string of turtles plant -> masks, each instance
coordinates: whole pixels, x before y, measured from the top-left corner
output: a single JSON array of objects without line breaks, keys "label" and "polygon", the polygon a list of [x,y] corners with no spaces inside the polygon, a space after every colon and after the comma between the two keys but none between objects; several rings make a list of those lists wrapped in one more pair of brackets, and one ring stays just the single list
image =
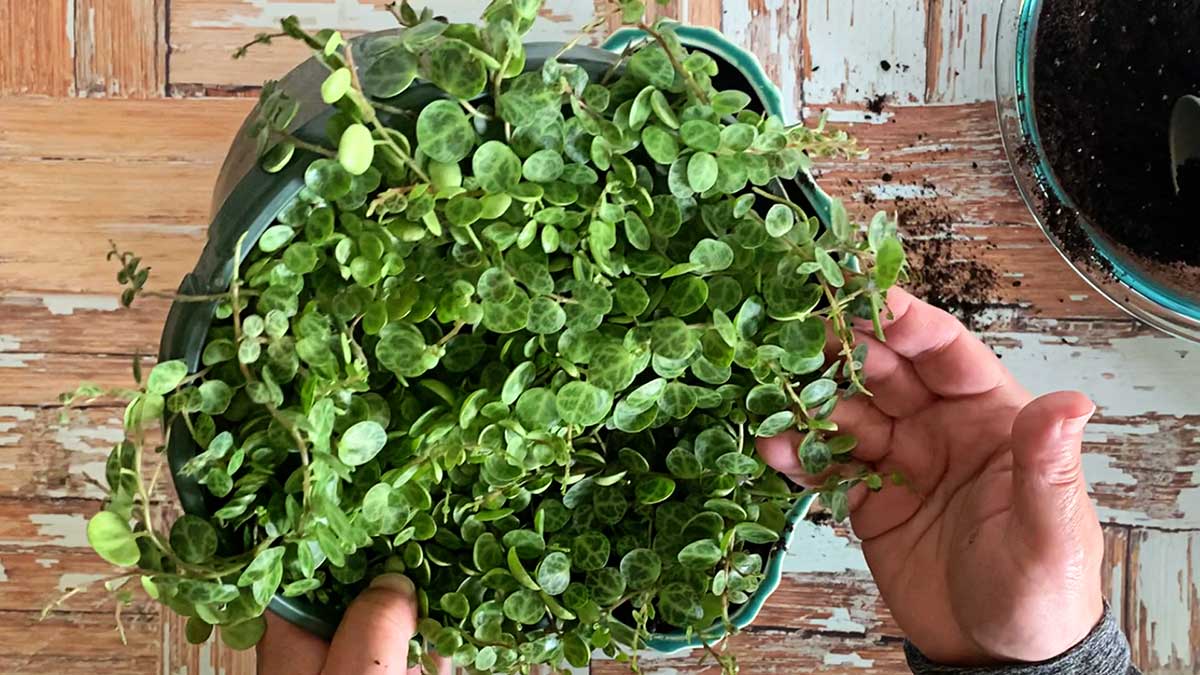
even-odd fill
[{"label": "string of turtles plant", "polygon": [[[305,187],[245,256],[239,241],[227,291],[186,300],[215,303],[215,319],[195,373],[182,360],[159,363],[132,389],[108,393],[88,384],[62,399],[67,407],[111,394],[126,399],[125,435],[107,462],[108,499],[87,527],[91,546],[121,572],[103,583],[124,606],[138,589],[187,618],[188,640],[205,641],[217,625],[226,644],[247,649],[263,636],[265,608],[276,593],[340,610],[379,572],[403,572],[420,588],[420,634],[412,643],[414,663],[442,653],[471,673],[529,673],[535,664],[584,667],[596,650],[637,665],[637,652],[654,633],[678,630],[700,637],[727,674],[738,669],[721,636],[733,632],[733,615],[758,589],[799,493],[755,456],[753,438],[798,430],[800,460],[815,475],[843,465],[817,493],[836,518],[846,517],[846,490],[860,483],[879,489],[884,478],[846,461],[856,442],[829,419],[840,397],[866,393],[849,320],[879,317],[883,295],[903,274],[904,256],[892,222],[882,214],[860,229],[835,201],[829,228],[786,195],[781,183],[808,169],[812,157],[857,154],[850,139],[823,127],[788,126],[752,110],[746,92],[714,89],[715,60],[684,48],[668,22],[644,23],[642,2],[622,0],[612,12],[648,35],[600,77],[557,57],[528,69],[522,39],[537,18],[542,0],[493,0],[477,24],[448,23],[404,4],[391,7],[404,31],[349,44],[335,31],[308,32],[293,17],[255,43],[286,37],[306,43],[329,72],[320,95],[336,111],[328,125],[328,145],[303,140],[287,131],[300,106],[273,82],[266,85],[252,127],[264,169],[303,160]],[[162,470],[144,457],[161,451],[181,429],[201,450],[181,471],[203,485],[216,509],[161,523],[152,499]],[[126,306],[144,291],[148,273],[138,257],[115,249]],[[419,110],[402,110],[388,102],[420,81],[434,84],[443,95]]]}]

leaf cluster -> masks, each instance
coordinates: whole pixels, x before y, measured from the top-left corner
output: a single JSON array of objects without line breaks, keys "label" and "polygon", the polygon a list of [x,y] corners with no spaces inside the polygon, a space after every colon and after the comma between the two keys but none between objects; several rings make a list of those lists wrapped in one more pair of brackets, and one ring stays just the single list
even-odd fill
[{"label": "leaf cluster", "polygon": [[[176,360],[155,366],[125,412],[127,436],[108,459],[109,502],[87,529],[93,547],[161,602],[189,618],[188,638],[202,640],[218,625],[227,644],[247,648],[262,635],[265,606],[277,594],[340,610],[378,573],[403,572],[420,588],[422,620],[413,658],[443,653],[469,673],[529,672],[536,664],[586,666],[596,650],[630,661],[654,631],[683,630],[714,643],[763,582],[766,561],[781,542],[796,493],[754,454],[754,437],[797,432],[801,462],[814,474],[846,461],[855,444],[830,418],[840,398],[861,393],[864,349],[854,347],[851,318],[878,319],[884,293],[903,276],[904,257],[893,223],[882,214],[860,229],[836,202],[828,228],[788,194],[788,181],[809,169],[810,156],[854,151],[844,137],[762,115],[745,92],[714,88],[719,66],[709,55],[685,49],[669,24],[645,25],[640,2],[623,2],[615,9],[649,36],[601,76],[557,57],[531,68],[522,41],[541,8],[541,0],[494,0],[478,24],[448,24],[402,4],[392,8],[405,30],[351,45],[331,30],[310,34],[289,18],[280,33],[305,42],[329,70],[320,95],[337,110],[326,130],[331,146],[310,148],[287,132],[297,105],[275,85],[266,87],[252,128],[266,169],[306,160],[305,187],[262,235],[222,296],[196,372]],[[142,460],[146,429],[163,416],[200,448],[181,473],[201,483],[215,509],[159,527],[152,518]],[[819,492],[838,517],[845,516],[845,490],[861,481],[878,489],[880,477],[866,472],[833,480]],[[443,93],[412,116],[387,102],[420,81]],[[124,275],[145,282],[136,258],[122,257]]]}]

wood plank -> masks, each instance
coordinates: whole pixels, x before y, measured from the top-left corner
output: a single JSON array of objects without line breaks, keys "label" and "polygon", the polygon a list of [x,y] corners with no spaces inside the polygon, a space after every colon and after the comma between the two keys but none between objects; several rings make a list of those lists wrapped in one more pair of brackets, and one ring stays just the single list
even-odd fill
[{"label": "wood plank", "polygon": [[721,0],[688,0],[686,21],[692,25],[711,27],[719,30],[722,26],[722,5]]},{"label": "wood plank", "polygon": [[95,383],[103,387],[127,387],[132,384],[131,359],[125,356],[106,356],[86,354],[45,353],[35,352],[0,352],[0,402],[7,406],[56,406],[58,395],[65,391],[73,391],[80,383],[87,382]]},{"label": "wood plank", "polygon": [[61,96],[71,95],[74,89],[73,36],[73,0],[40,0],[36,2],[25,0],[0,0],[0,44],[6,48],[0,62],[0,97],[27,94]]},{"label": "wood plank", "polygon": [[160,630],[157,615],[133,615],[126,617],[124,622],[128,644],[121,643],[112,614],[87,613],[55,614],[40,622],[38,612],[2,611],[0,615],[0,642],[5,648],[0,654],[0,672],[14,675],[37,673],[59,675],[146,675],[163,672],[161,665]]},{"label": "wood plank", "polygon": [[142,98],[160,96],[164,90],[166,71],[166,0],[70,0],[75,2],[75,16],[74,37],[76,94],[84,96],[112,96]]},{"label": "wood plank", "polygon": [[941,12],[937,24],[940,29],[924,35],[926,50],[926,89],[923,103],[959,103],[991,100],[995,98],[995,36],[1002,0],[928,0],[931,7],[936,5]]},{"label": "wood plank", "polygon": [[991,103],[956,106],[932,106],[916,108],[888,108],[880,115],[858,108],[839,107],[827,109],[831,123],[846,129],[871,154],[867,158],[842,161],[826,160],[818,162],[823,188],[847,201],[852,211],[862,219],[877,210],[900,211],[911,232],[927,235],[931,230],[954,240],[950,259],[970,259],[999,282],[987,295],[985,303],[1021,309],[1027,315],[1049,318],[1125,318],[1123,313],[1079,279],[1048,242],[1021,199],[1011,175]]},{"label": "wood plank", "polygon": [[1127,607],[1129,614],[1129,633],[1135,661],[1146,673],[1154,675],[1190,675],[1200,670],[1200,533],[1141,530],[1131,534],[1131,547]]},{"label": "wood plank", "polygon": [[[3,579],[0,583],[0,612],[15,611],[39,612],[55,603],[69,590],[87,586],[87,591],[74,595],[54,610],[54,614],[96,613],[112,617],[116,603],[103,587],[103,581],[118,573],[89,549],[60,549],[52,551],[20,546],[2,546],[0,550],[0,566],[4,571]],[[134,603],[122,611],[128,614],[156,614],[159,607],[141,591],[135,578],[128,588],[135,591]]]},{"label": "wood plank", "polygon": [[63,293],[28,291],[14,291],[0,295],[0,313],[5,318],[0,333],[0,353],[27,352],[41,353],[56,352],[106,354],[157,354],[159,338],[170,304],[168,299],[146,297],[138,299],[131,308],[120,308],[114,265],[110,270],[114,274],[107,293]]},{"label": "wood plank", "polygon": [[[208,85],[228,89],[260,85],[266,79],[280,77],[309,55],[306,47],[284,40],[265,48],[254,49],[244,60],[234,61],[229,57],[237,47],[252,40],[257,33],[277,30],[280,19],[295,14],[306,27],[336,28],[348,35],[397,27],[395,19],[373,0],[304,0],[264,2],[256,0],[172,0],[170,16],[170,85]],[[539,23],[530,34],[529,40],[563,41],[571,38],[579,28],[592,17],[593,0],[550,0]],[[483,5],[475,0],[447,0],[432,5],[439,13],[453,20],[467,20],[478,15]]]}]

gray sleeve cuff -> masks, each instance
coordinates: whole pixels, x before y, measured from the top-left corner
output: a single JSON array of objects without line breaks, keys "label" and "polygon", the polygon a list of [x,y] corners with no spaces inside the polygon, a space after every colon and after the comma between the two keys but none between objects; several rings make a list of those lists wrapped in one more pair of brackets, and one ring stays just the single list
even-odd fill
[{"label": "gray sleeve cuff", "polygon": [[1140,675],[1139,671],[1132,665],[1129,645],[1107,603],[1104,615],[1100,622],[1082,642],[1063,655],[1049,661],[1033,664],[1014,664],[1003,666],[961,668],[940,665],[931,661],[909,642],[904,643],[909,667],[915,675]]}]

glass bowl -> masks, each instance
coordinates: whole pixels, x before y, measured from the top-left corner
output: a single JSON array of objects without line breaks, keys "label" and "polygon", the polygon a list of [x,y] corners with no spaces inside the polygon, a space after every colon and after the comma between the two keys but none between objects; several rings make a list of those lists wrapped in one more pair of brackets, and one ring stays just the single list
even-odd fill
[{"label": "glass bowl", "polygon": [[[1004,145],[1021,195],[1040,228],[1070,266],[1098,292],[1130,315],[1164,332],[1200,343],[1200,281],[1187,285],[1179,280],[1179,268],[1157,263],[1135,254],[1079,215],[1077,226],[1086,236],[1087,246],[1065,246],[1061,237],[1049,227],[1048,215],[1060,209],[1078,210],[1056,177],[1041,141],[1034,109],[1036,39],[1043,0],[1003,0],[998,30],[996,68],[997,109]],[[1200,280],[1200,269],[1196,269],[1193,278]]]}]

